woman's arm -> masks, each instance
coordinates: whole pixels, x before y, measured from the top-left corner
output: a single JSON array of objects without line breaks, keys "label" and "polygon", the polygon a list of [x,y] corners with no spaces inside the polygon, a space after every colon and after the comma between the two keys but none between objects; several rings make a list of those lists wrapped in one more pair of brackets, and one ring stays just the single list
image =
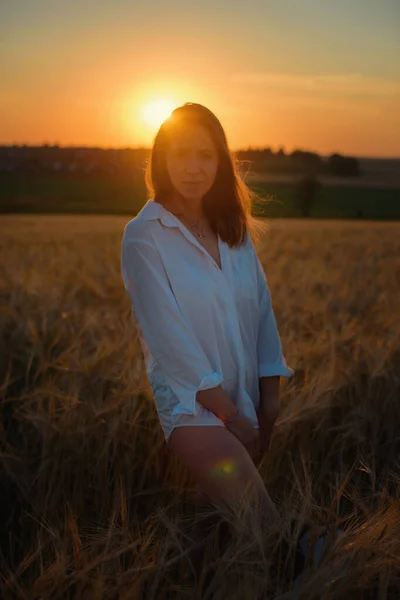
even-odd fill
[{"label": "woman's arm", "polygon": [[222,420],[230,419],[235,416],[238,409],[227,393],[223,390],[220,385],[211,389],[203,390],[197,392],[197,400],[201,405],[209,410]]},{"label": "woman's arm", "polygon": [[274,425],[279,415],[280,405],[279,389],[280,385],[280,376],[271,376],[267,377],[262,377],[259,379],[260,397],[260,405],[257,413],[260,429],[260,433],[262,450],[266,452],[269,448],[272,433]]},{"label": "woman's arm", "polygon": [[[257,279],[259,302],[259,326],[257,344],[258,370],[260,379],[275,376],[291,377],[295,372],[287,364],[283,354],[280,337],[274,313],[270,291],[264,271],[257,256],[256,255],[257,271]],[[267,383],[267,390],[272,384]]]},{"label": "woman's arm", "polygon": [[295,373],[287,364],[283,354],[279,333],[273,309],[271,295],[266,276],[253,244],[254,255],[256,263],[259,304],[259,325],[257,343],[257,352],[260,396],[260,405],[257,413],[260,427],[261,441],[264,450],[268,451],[273,428],[279,414],[280,406],[279,390],[280,386],[280,377],[290,377]]},{"label": "woman's arm", "polygon": [[[214,370],[200,345],[189,323],[177,304],[160,256],[145,221],[132,221],[125,227],[121,251],[121,268],[125,287],[130,297],[134,315],[152,355],[162,370],[166,380],[180,403],[173,410],[180,414],[196,415],[199,409],[196,403],[199,391],[217,388],[223,381],[222,374]],[[215,397],[226,393],[221,389],[212,393]],[[228,401],[225,397],[224,409],[229,407]]]}]

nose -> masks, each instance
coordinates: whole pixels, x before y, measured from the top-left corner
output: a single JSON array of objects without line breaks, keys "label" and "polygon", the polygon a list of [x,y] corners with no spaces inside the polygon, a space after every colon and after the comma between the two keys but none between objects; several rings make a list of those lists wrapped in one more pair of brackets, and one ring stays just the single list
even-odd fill
[{"label": "nose", "polygon": [[191,174],[200,172],[199,171],[199,163],[198,159],[194,156],[190,157],[188,157],[185,164],[185,171]]}]

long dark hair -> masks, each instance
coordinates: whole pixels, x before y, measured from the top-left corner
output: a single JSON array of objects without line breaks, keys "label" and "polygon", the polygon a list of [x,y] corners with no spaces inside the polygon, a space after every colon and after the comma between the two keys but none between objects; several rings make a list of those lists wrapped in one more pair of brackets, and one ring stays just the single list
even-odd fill
[{"label": "long dark hair", "polygon": [[257,195],[249,189],[241,175],[238,161],[234,152],[229,149],[225,132],[219,120],[211,111],[201,104],[188,102],[175,109],[168,118],[164,121],[155,137],[154,142],[145,172],[145,181],[149,197],[163,205],[171,198],[175,190],[169,176],[166,161],[166,152],[169,143],[177,130],[194,123],[201,125],[207,129],[217,149],[219,162],[218,169],[214,183],[210,190],[203,196],[203,210],[213,231],[225,242],[231,247],[242,245],[246,239],[247,231],[256,244],[259,240],[261,235],[268,227],[254,218],[252,214],[252,207],[258,199]]}]

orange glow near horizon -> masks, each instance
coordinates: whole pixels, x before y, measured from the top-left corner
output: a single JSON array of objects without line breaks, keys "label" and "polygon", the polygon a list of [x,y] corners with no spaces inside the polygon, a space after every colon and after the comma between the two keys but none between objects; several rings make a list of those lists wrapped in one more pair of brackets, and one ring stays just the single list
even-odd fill
[{"label": "orange glow near horizon", "polygon": [[[297,148],[328,154],[335,152],[354,155],[397,155],[397,146],[393,133],[397,120],[391,95],[399,92],[374,80],[354,78],[307,78],[270,75],[238,74],[226,78],[226,85],[220,88],[189,81],[184,82],[175,75],[165,76],[155,73],[152,79],[142,79],[141,84],[128,85],[112,75],[81,80],[78,87],[69,86],[65,94],[54,96],[47,103],[45,91],[38,88],[32,91],[27,104],[13,95],[0,97],[0,104],[9,109],[1,111],[0,118],[2,122],[0,144],[17,144],[40,145],[45,143],[66,146],[95,146],[104,148],[133,147],[151,147],[159,127],[175,108],[189,101],[201,103],[214,112],[225,130],[230,148],[237,149],[270,147],[275,150],[282,146],[289,152]],[[380,136],[376,137],[372,128],[367,125],[380,110],[379,124]],[[228,95],[233,101],[226,102]],[[371,92],[371,101],[366,94]]]},{"label": "orange glow near horizon", "polygon": [[[396,126],[395,107],[390,97],[393,90],[379,87],[380,95],[374,94],[369,102],[366,92],[380,83],[366,80],[307,78],[265,75],[258,80],[256,75],[237,75],[227,79],[224,89],[180,82],[177,77],[163,78],[155,75],[153,80],[142,81],[140,85],[128,86],[111,78],[97,79],[95,90],[92,81],[46,103],[44,90],[33,90],[27,105],[16,97],[0,96],[0,104],[8,105],[8,118],[4,116],[7,112],[3,109],[0,144],[26,144],[30,145],[57,144],[62,146],[135,147],[151,147],[159,127],[175,108],[189,101],[201,103],[214,112],[225,130],[230,148],[237,149],[270,147],[276,150],[283,146],[289,152],[297,148],[328,154],[335,152],[354,155],[395,155],[399,152],[392,131]],[[380,110],[380,137],[374,137],[373,129],[366,126]],[[366,91],[362,103],[356,95],[364,92],[364,87]],[[230,103],[225,100],[228,95],[233,99]]]},{"label": "orange glow near horizon", "polygon": [[361,22],[354,3],[348,3],[346,10],[335,3],[320,3],[318,11],[307,10],[302,3],[254,3],[254,7],[240,4],[232,10],[210,0],[195,5],[160,2],[115,2],[104,0],[97,10],[97,3],[56,3],[50,7],[44,2],[38,7],[28,0],[20,0],[17,6],[10,2],[6,12],[7,34],[0,39],[0,48],[7,61],[0,83],[0,144],[82,146],[94,146],[102,148],[151,147],[159,127],[175,108],[187,102],[200,103],[210,109],[220,121],[231,149],[259,148],[311,150],[325,156],[334,152],[356,156],[400,157],[400,81],[396,59],[400,45],[394,7],[370,6],[363,16],[370,25]]}]

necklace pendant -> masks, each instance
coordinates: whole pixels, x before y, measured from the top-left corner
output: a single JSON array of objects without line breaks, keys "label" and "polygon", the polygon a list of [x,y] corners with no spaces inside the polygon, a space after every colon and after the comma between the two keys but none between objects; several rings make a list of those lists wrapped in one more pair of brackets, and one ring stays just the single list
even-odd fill
[{"label": "necklace pendant", "polygon": [[198,237],[203,238],[207,237],[204,235],[206,234],[201,233],[198,233]]}]

